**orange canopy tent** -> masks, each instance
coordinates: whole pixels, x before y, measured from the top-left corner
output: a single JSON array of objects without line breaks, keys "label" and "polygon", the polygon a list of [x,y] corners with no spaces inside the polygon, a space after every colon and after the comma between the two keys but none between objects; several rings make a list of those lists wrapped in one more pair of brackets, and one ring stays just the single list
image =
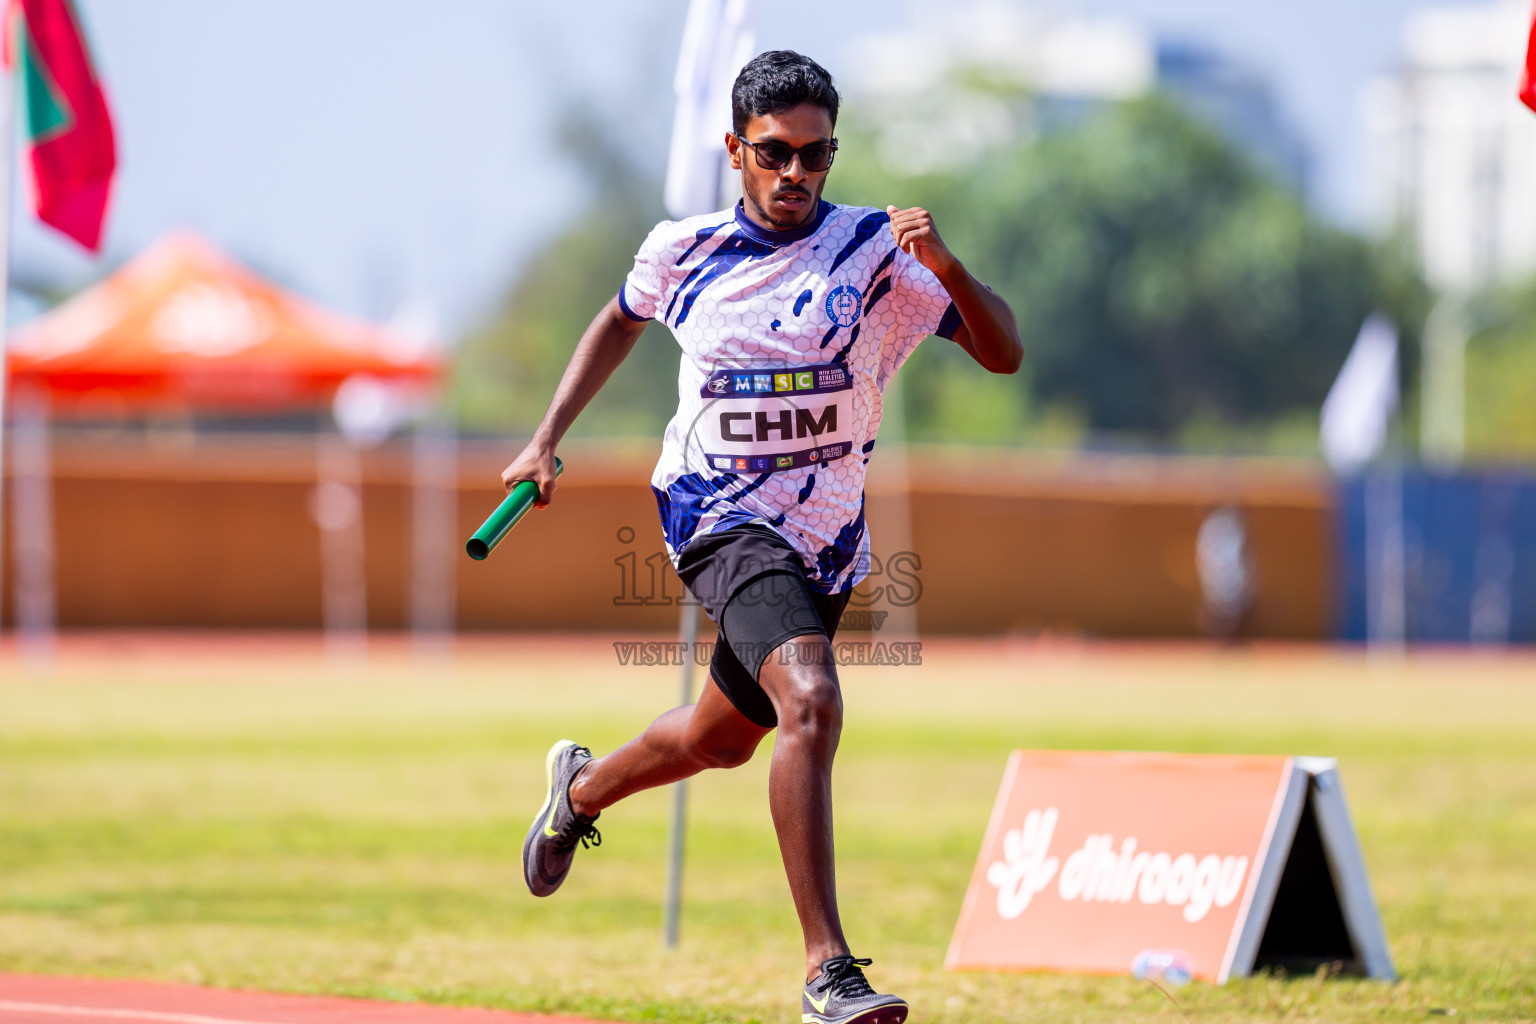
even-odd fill
[{"label": "orange canopy tent", "polygon": [[104,407],[104,411],[153,408],[261,411],[328,404],[343,381],[358,374],[399,385],[429,385],[443,369],[436,348],[322,309],[263,280],[194,235],[179,232],[163,238],[111,276],[14,332],[7,359],[13,385],[46,391],[54,407]]},{"label": "orange canopy tent", "polygon": [[[177,232],[160,240],[111,276],[15,331],[5,358],[12,388],[29,399],[16,406],[26,424],[27,485],[16,488],[17,520],[30,523],[28,551],[18,551],[18,622],[27,617],[32,634],[51,635],[53,619],[52,543],[46,417],[58,410],[82,414],[205,411],[259,413],[305,409],[330,410],[347,381],[360,384],[350,394],[391,392],[396,411],[411,407],[443,373],[441,353],[431,342],[397,334],[322,309],[258,277],[196,236]],[[325,619],[328,634],[360,633],[366,626],[360,511],[360,467],[355,446],[318,444],[320,477],[315,516],[321,528]],[[329,500],[342,491],[351,493],[350,503]],[[351,511],[339,517],[325,510],[334,506]]]}]

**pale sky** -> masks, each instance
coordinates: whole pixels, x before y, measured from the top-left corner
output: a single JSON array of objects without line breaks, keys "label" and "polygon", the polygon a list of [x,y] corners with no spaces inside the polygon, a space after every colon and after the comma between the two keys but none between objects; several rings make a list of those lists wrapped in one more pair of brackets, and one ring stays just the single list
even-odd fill
[{"label": "pale sky", "polygon": [[[670,84],[687,0],[599,0],[559,5],[496,0],[161,0],[77,0],[115,112],[121,166],[102,259],[95,262],[30,218],[16,191],[11,224],[13,278],[71,288],[90,281],[172,228],[189,226],[302,293],[344,311],[377,318],[412,297],[436,304],[447,332],[458,333],[486,315],[518,270],[583,202],[582,184],[554,148],[555,121],[574,101],[610,107],[633,134],[621,140],[661,173],[670,121]],[[1313,158],[1313,203],[1336,220],[1355,221],[1365,202],[1355,103],[1360,85],[1395,62],[1403,17],[1423,0],[1296,0],[1277,6],[1218,0],[1059,0],[1052,9],[1133,16],[1158,32],[1214,46],[1266,74]],[[792,48],[808,53],[837,73],[851,40],[874,28],[901,28],[911,9],[899,0],[834,0],[825,4],[776,6],[758,0],[759,49]]]}]

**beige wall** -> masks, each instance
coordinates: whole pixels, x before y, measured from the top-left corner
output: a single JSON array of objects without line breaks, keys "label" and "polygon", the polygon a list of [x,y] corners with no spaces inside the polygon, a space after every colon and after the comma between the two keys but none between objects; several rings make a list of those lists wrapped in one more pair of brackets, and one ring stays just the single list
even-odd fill
[{"label": "beige wall", "polygon": [[[923,632],[978,634],[1043,630],[1113,636],[1195,636],[1201,631],[1193,538],[1204,515],[1217,504],[1233,502],[1245,508],[1260,587],[1251,625],[1254,635],[1297,638],[1325,636],[1329,620],[1331,493],[1324,476],[1305,464],[1092,457],[1064,460],[1041,457],[913,452],[910,548],[921,560],[918,623]],[[315,627],[321,622],[319,533],[308,512],[315,472],[314,446],[305,440],[233,439],[162,442],[78,436],[57,440],[53,458],[59,618],[64,627]],[[663,550],[655,506],[647,483],[654,454],[642,448],[625,455],[571,445],[556,504],[529,516],[488,560],[476,564],[462,554],[462,542],[499,499],[498,471],[512,453],[511,445],[465,444],[460,456],[457,562],[459,624],[463,629],[663,631],[675,628],[678,610],[669,604],[624,605],[619,560],[633,554],[641,599],[654,596],[645,559]],[[370,625],[398,629],[409,621],[410,460],[403,449],[368,454],[364,500]],[[870,517],[874,551],[883,561],[900,538],[887,485],[872,477]],[[667,568],[662,593],[676,596],[679,584]]]}]

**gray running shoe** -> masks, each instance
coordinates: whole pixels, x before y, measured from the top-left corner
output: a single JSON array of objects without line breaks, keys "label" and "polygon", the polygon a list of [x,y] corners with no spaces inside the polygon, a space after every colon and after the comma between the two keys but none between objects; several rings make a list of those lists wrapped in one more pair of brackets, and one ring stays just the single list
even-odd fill
[{"label": "gray running shoe", "polygon": [[601,845],[601,836],[593,824],[597,816],[589,818],[574,812],[569,799],[569,786],[580,770],[593,759],[589,750],[569,740],[559,740],[550,750],[546,758],[547,796],[527,835],[523,849],[524,876],[529,889],[535,896],[548,896],[557,890],[568,873],[578,840],[584,848]]},{"label": "gray running shoe", "polygon": [[819,976],[806,985],[802,995],[802,1024],[903,1024],[910,1010],[905,1001],[893,995],[876,994],[860,969],[871,965],[872,959],[856,959],[849,954],[824,960]]}]

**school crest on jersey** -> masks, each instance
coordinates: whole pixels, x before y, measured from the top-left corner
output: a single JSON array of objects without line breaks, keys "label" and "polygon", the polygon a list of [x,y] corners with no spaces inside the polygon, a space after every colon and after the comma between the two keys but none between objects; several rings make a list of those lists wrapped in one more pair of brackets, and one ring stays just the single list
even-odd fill
[{"label": "school crest on jersey", "polygon": [[828,318],[840,327],[848,327],[857,322],[862,311],[862,297],[857,289],[848,284],[843,284],[830,292],[826,298],[825,307]]}]

